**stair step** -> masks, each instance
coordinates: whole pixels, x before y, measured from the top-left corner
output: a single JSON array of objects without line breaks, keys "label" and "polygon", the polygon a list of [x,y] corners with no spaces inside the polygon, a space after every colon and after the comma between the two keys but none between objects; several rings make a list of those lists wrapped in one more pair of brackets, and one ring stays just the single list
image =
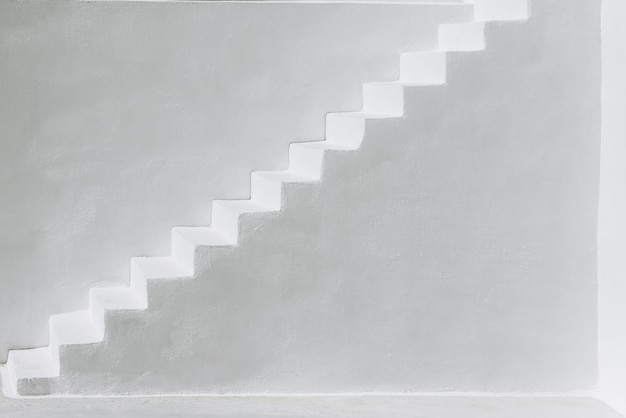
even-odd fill
[{"label": "stair step", "polygon": [[230,239],[238,241],[239,229],[239,217],[244,214],[251,213],[255,213],[274,212],[276,209],[259,203],[253,200],[214,200],[212,204],[212,226],[222,234]]},{"label": "stair step", "polygon": [[135,292],[130,287],[102,287],[100,288],[94,288],[90,289],[90,303],[97,302],[102,309],[107,310],[146,309],[146,307]]},{"label": "stair step", "polygon": [[348,147],[358,148],[362,141],[365,131],[365,122],[369,119],[387,119],[396,118],[400,116],[396,114],[363,111],[361,112],[344,112],[328,113],[326,116],[326,140],[335,143],[341,144]]},{"label": "stair step", "polygon": [[255,213],[272,211],[268,207],[250,199],[245,200],[214,200],[212,205],[222,208],[238,215],[246,213]]},{"label": "stair step", "polygon": [[201,247],[212,247],[231,246],[236,244],[236,241],[227,237],[212,227],[178,227],[172,228],[171,239],[172,257],[181,265],[191,271],[195,271],[195,256],[196,248]]},{"label": "stair step", "polygon": [[180,265],[173,257],[133,257],[130,261],[130,272],[131,276],[130,283],[130,288],[134,291],[141,303],[147,306],[148,302],[147,297],[147,281],[153,279],[160,279],[165,280],[170,279],[187,279],[193,277],[193,270]]},{"label": "stair step", "polygon": [[347,145],[326,141],[317,141],[313,142],[291,143],[289,149],[289,171],[295,172],[309,178],[316,180],[320,180],[323,166],[324,153],[328,150],[333,150],[348,151],[356,149],[358,147],[351,147]]},{"label": "stair step", "polygon": [[171,257],[133,257],[132,261],[137,267],[146,279],[170,279],[185,278],[189,276],[190,272],[184,268]]},{"label": "stair step", "polygon": [[49,347],[20,350],[13,350],[9,352],[7,364],[10,373],[15,380],[22,379],[54,377],[59,375],[58,358],[55,359]]},{"label": "stair step", "polygon": [[134,310],[147,308],[147,300],[140,297],[140,294],[130,287],[103,287],[99,288],[92,288],[89,292],[89,309],[91,313],[95,327],[99,337],[98,342],[104,338],[105,328],[105,311],[110,310]]},{"label": "stair step", "polygon": [[297,173],[287,170],[281,171],[255,171],[251,174],[256,177],[261,177],[273,181],[283,183],[312,182],[310,181],[316,181],[310,177]]},{"label": "stair step", "polygon": [[476,51],[485,49],[485,35],[483,22],[471,22],[473,23],[450,24],[443,24],[439,25],[439,48],[443,51]]},{"label": "stair step", "polygon": [[283,171],[256,171],[251,173],[251,198],[255,201],[272,208],[279,210],[282,204],[282,187],[283,183],[310,183],[316,180],[311,177],[302,175],[298,173],[287,170]]},{"label": "stair step", "polygon": [[209,227],[177,227],[173,228],[173,232],[181,236],[181,237],[197,246],[226,246],[233,245],[233,242],[212,227],[208,226]]},{"label": "stair step", "polygon": [[431,87],[443,84],[420,82],[409,82],[400,80],[389,82],[377,82],[367,83],[363,85],[363,110],[368,113],[375,114],[382,114],[389,115],[393,117],[399,117],[403,115],[404,111],[404,94],[405,88],[416,87]]},{"label": "stair step", "polygon": [[446,83],[446,71],[447,59],[446,52],[440,51],[428,51],[426,52],[405,52],[400,55],[400,81],[405,82],[414,83],[433,84],[437,85]]},{"label": "stair step", "polygon": [[56,346],[74,344],[87,344],[102,341],[103,336],[97,329],[91,310],[82,310],[68,313],[53,315],[50,318],[50,336],[51,346]]},{"label": "stair step", "polygon": [[366,119],[373,119],[380,118],[379,115],[384,115],[389,118],[394,118],[401,117],[404,113],[404,97],[406,89],[419,87],[424,88],[431,88],[445,85],[445,81],[440,83],[430,82],[417,82],[397,80],[389,82],[377,82],[367,83],[363,85],[363,94],[364,112],[367,114]]}]

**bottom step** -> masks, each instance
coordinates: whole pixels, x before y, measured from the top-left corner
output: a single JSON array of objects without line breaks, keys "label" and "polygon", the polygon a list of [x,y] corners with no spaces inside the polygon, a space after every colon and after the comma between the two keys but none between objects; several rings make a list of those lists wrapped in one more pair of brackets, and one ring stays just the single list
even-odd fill
[{"label": "bottom step", "polygon": [[106,398],[63,398],[9,399],[0,397],[0,416],[11,418],[71,418],[75,417],[92,418],[110,417],[125,418],[205,417],[238,418],[272,417],[367,418],[528,418],[623,418],[603,403],[592,398],[475,396],[419,396],[405,395],[399,396],[377,395],[354,396],[350,395],[334,396],[225,396],[112,397]]}]

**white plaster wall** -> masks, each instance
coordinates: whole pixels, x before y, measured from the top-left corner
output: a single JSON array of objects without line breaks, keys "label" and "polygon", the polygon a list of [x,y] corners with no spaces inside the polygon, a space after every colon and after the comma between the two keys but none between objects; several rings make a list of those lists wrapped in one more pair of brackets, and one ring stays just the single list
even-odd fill
[{"label": "white plaster wall", "polygon": [[626,3],[622,0],[603,0],[602,31],[603,52],[602,151],[599,226],[598,236],[599,244],[599,296],[600,388],[604,398],[626,415],[626,223],[625,219],[626,209],[626,60]]},{"label": "white plaster wall", "polygon": [[[591,388],[596,382],[596,224],[599,141],[599,5],[592,0],[536,1],[531,24],[491,27],[489,52],[453,58],[448,88],[407,97],[409,118],[393,125],[373,124],[360,155],[329,159],[326,184],[295,191],[284,215],[250,231],[240,250],[218,259],[193,282],[154,285],[151,312],[112,313],[104,345],[67,347],[62,389],[101,393],[103,389],[128,391],[321,390],[574,390]],[[359,108],[361,82],[396,78],[398,50],[434,47],[436,22],[469,18],[468,10],[453,6],[192,4],[187,5],[26,3],[2,3],[0,19],[3,82],[1,89],[3,242],[2,342],[7,346],[45,345],[48,314],[85,307],[88,287],[96,283],[126,283],[128,256],[167,254],[171,225],[207,223],[209,199],[246,197],[250,170],[285,168],[288,141],[322,138],[325,111]]]},{"label": "white plaster wall", "polygon": [[438,22],[471,20],[471,6],[194,3],[127,3],[46,1],[0,2],[0,281],[0,362],[5,362],[7,349],[46,345],[48,315],[87,307],[88,288],[98,284],[128,283],[128,258],[137,255],[167,255],[171,226],[208,224],[211,198],[245,198],[249,193],[249,172],[256,169],[280,169],[286,167],[288,142],[323,139],[325,112],[359,108],[362,82],[396,78],[399,50],[434,48]]},{"label": "white plaster wall", "polygon": [[239,248],[211,250],[211,265],[201,264],[195,280],[164,280],[149,283],[149,311],[117,311],[108,313],[105,341],[96,344],[66,346],[61,351],[62,376],[51,379],[52,393],[293,392],[436,391],[538,392],[590,390],[597,384],[597,340],[596,247],[600,136],[600,11],[598,2],[583,0],[539,0],[533,3],[533,18],[528,22],[489,25],[487,51],[450,54],[448,85],[406,89],[404,119],[368,122],[364,143],[357,152],[335,152],[326,159],[322,184],[287,186],[284,212],[245,217]]}]

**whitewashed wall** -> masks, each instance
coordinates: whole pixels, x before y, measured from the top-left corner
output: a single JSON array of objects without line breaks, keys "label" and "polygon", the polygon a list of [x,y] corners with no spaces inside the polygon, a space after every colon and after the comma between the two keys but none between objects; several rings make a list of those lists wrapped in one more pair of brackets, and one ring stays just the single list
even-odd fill
[{"label": "whitewashed wall", "polygon": [[603,44],[603,119],[599,230],[599,298],[600,386],[603,396],[622,413],[626,414],[626,77],[626,30],[624,26],[626,19],[626,3],[622,0],[603,0],[602,40]]},{"label": "whitewashed wall", "polygon": [[0,2],[0,211],[2,286],[0,293],[0,362],[5,361],[7,349],[46,345],[48,315],[86,307],[89,288],[96,284],[127,283],[129,256],[167,254],[171,226],[208,224],[211,198],[242,198],[248,195],[251,169],[281,169],[287,165],[287,145],[293,141],[323,139],[325,112],[360,109],[362,82],[396,78],[398,52],[412,48],[433,49],[438,21],[467,21],[473,16],[470,6],[199,3],[40,2]]},{"label": "whitewashed wall", "polygon": [[245,216],[237,249],[212,249],[210,265],[201,256],[194,280],[164,280],[149,283],[149,311],[122,311],[109,314],[104,342],[72,346],[61,351],[63,373],[50,381],[52,393],[112,394],[297,392],[302,393],[394,391],[555,392],[590,390],[597,384],[596,241],[600,130],[600,83],[599,4],[593,2],[536,0],[530,22],[489,25],[485,52],[450,53],[447,85],[406,88],[403,119],[369,121],[359,151],[331,153],[325,161],[322,184],[286,186],[283,212]]},{"label": "whitewashed wall", "polygon": [[[210,198],[242,198],[248,194],[249,170],[285,168],[288,141],[322,138],[324,112],[360,108],[362,81],[395,79],[399,50],[435,47],[435,25],[442,20],[470,20],[470,10],[461,6],[196,3],[181,4],[49,3],[2,3],[0,17],[3,64],[2,107],[3,144],[1,225],[5,233],[0,261],[6,270],[0,323],[3,347],[45,345],[47,315],[85,307],[90,285],[127,281],[126,260],[133,255],[166,255],[171,225],[207,223]],[[401,256],[398,284],[412,283],[419,302],[409,307],[426,312],[416,323],[406,317],[392,329],[375,317],[380,334],[374,334],[360,318],[340,310],[355,333],[383,352],[384,335],[401,336],[422,350],[412,359],[417,375],[400,363],[379,370],[386,380],[371,379],[374,385],[426,390],[574,390],[591,388],[596,382],[596,307],[595,246],[599,136],[599,5],[593,0],[537,0],[538,22],[492,33],[493,51],[453,62],[458,77],[449,98],[412,97],[415,127],[424,127],[423,143],[411,144],[423,166],[407,163],[416,185],[432,192],[428,196],[412,189],[411,202],[430,198],[418,223],[397,189],[384,187],[386,178],[396,174],[391,153],[378,161],[387,130],[374,130],[377,145],[368,154],[383,174],[370,179],[366,167],[356,190],[337,166],[336,189],[327,189],[327,206],[308,205],[323,221],[338,210],[333,205],[358,190],[351,207],[355,214],[363,202],[383,203],[368,210],[389,210],[385,221],[399,221],[380,242],[400,245],[394,233],[420,238],[415,249],[425,261]],[[281,313],[275,292],[264,299],[246,285],[237,292],[236,282],[197,283],[218,302],[257,321],[254,309],[239,311],[233,301],[239,294]],[[376,250],[376,240],[365,242],[349,234],[357,243],[348,246],[361,273],[381,268],[375,257],[363,257],[359,245]],[[315,352],[309,365],[284,356],[270,375],[285,364],[314,371],[324,355]],[[225,319],[214,324],[238,347],[242,333]],[[415,140],[413,125],[401,124],[394,129],[396,142]],[[197,370],[193,362],[166,375],[194,385],[186,371]],[[342,379],[368,383],[349,369],[328,386],[342,388]],[[319,332],[347,338],[353,335],[317,322]],[[271,334],[259,336],[264,355],[273,354]],[[368,195],[368,179],[383,195],[392,194],[396,201]],[[361,224],[334,218],[340,227],[362,232]],[[402,286],[390,286],[390,299],[406,297]],[[374,286],[358,288],[366,297],[382,295]],[[201,305],[193,288],[186,290],[193,309]],[[436,120],[428,116],[449,106],[455,111]],[[230,291],[231,300],[211,292],[210,285]],[[287,376],[270,382],[280,388],[295,382]],[[129,336],[139,346],[149,340],[134,331]],[[176,326],[176,330],[207,338],[209,334]],[[112,333],[132,332],[131,326],[110,327]],[[330,359],[346,366],[349,352]],[[218,362],[229,373],[250,372]],[[132,355],[117,363],[141,366]],[[394,324],[394,303],[383,318]],[[397,346],[406,357],[414,353],[409,345]],[[345,261],[340,250],[330,252],[336,262]],[[307,258],[288,257],[291,263],[310,262]],[[323,300],[329,288],[323,286],[317,296]],[[358,281],[341,290],[349,295]],[[217,347],[228,357],[238,352]],[[384,235],[385,223],[373,225]],[[287,277],[265,271],[269,278]],[[318,348],[301,340],[304,349]],[[150,331],[161,326],[157,317]],[[395,334],[400,328],[416,332]],[[87,380],[93,386],[107,381]],[[296,387],[311,388],[304,380]]]}]

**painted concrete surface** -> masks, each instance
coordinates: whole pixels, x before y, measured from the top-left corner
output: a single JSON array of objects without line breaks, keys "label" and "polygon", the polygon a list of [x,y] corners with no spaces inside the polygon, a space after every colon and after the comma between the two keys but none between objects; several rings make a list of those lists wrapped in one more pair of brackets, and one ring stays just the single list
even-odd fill
[{"label": "painted concrete surface", "polygon": [[[405,109],[404,117],[367,120],[359,150],[337,149],[325,153],[322,182],[287,184],[283,189],[283,211],[250,213],[240,219],[239,246],[200,249],[195,280],[154,280],[148,282],[148,310],[120,310],[107,312],[104,342],[61,347],[61,376],[44,381],[52,393],[84,394],[165,393],[278,393],[404,391],[562,392],[594,388],[597,376],[596,239],[600,125],[600,75],[599,4],[591,0],[533,2],[533,15],[529,22],[490,23],[486,27],[486,51],[449,53],[446,85],[414,86],[386,85],[374,109],[393,113]],[[466,37],[451,37],[445,27],[446,42],[462,42],[464,48],[471,49]],[[342,125],[343,134],[359,132],[352,122]],[[482,43],[473,26],[467,26],[468,33]]]},{"label": "painted concrete surface", "polygon": [[394,396],[288,397],[172,397],[99,398],[67,398],[27,400],[14,400],[0,397],[0,415],[4,418],[103,418],[107,417],[124,418],[191,418],[195,417],[214,418],[307,417],[324,418],[379,418],[383,417],[406,418],[620,418],[623,417],[601,402],[591,398],[553,397],[540,398],[530,397],[413,396]]},{"label": "painted concrete surface", "polygon": [[602,151],[599,226],[598,238],[599,244],[599,326],[600,388],[604,397],[623,413],[626,413],[626,314],[624,299],[626,292],[626,223],[624,215],[626,211],[626,166],[623,161],[626,156],[626,121],[624,117],[626,106],[626,82],[624,78],[626,71],[626,31],[622,23],[626,17],[626,2],[618,0],[603,0],[602,29],[603,55],[603,116]]},{"label": "painted concrete surface", "polygon": [[167,255],[170,229],[174,226],[210,224],[210,201],[214,198],[235,199],[249,196],[250,170],[286,168],[288,143],[323,138],[325,112],[359,108],[362,82],[397,77],[397,57],[401,50],[434,48],[438,23],[471,19],[471,6],[391,5],[192,3],[145,3],[42,1],[0,2],[0,136],[0,263],[2,267],[0,299],[0,362],[5,362],[8,349],[46,345],[49,315],[87,307],[90,286],[128,283],[128,258],[140,255]]}]

